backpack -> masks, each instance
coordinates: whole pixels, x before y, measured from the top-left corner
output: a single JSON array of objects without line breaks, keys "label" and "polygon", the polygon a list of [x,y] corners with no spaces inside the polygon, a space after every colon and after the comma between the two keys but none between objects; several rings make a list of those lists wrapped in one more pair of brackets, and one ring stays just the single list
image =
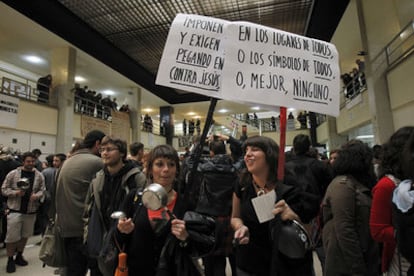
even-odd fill
[{"label": "backpack", "polygon": [[325,192],[325,188],[318,182],[311,168],[317,165],[315,162],[320,162],[315,159],[311,158],[299,158],[293,160],[286,163],[285,168],[285,177],[284,181],[287,185],[291,185],[296,187],[300,192],[306,208],[310,210],[312,215],[308,221],[304,221],[304,223],[309,223],[310,220],[314,218],[319,214],[320,204],[323,198]]},{"label": "backpack", "polygon": [[51,267],[63,267],[67,265],[66,263],[67,259],[65,246],[64,245],[64,241],[60,234],[60,230],[58,226],[51,220],[47,226],[44,234],[42,239],[39,251],[39,259],[43,262],[43,266],[47,265]]},{"label": "backpack", "polygon": [[318,160],[311,158],[298,158],[286,163],[285,178],[285,182],[288,184],[299,188],[304,199],[307,203],[307,208],[313,208],[313,216],[307,224],[309,224],[307,228],[313,245],[314,247],[318,247],[322,246],[322,233],[321,204],[326,188],[323,184],[318,182],[313,172],[312,168],[318,169]]},{"label": "backpack", "polygon": [[230,216],[232,207],[232,196],[235,184],[238,178],[236,171],[232,166],[232,170],[222,170],[209,160],[198,168],[200,188],[197,202],[195,210],[200,213],[216,217],[219,216]]},{"label": "backpack", "polygon": [[[200,190],[200,184],[202,181],[202,174],[198,171],[194,169],[194,162],[190,156],[185,159],[183,163],[180,178],[178,182],[177,192],[179,193],[187,204],[188,210],[195,210],[199,198]],[[199,164],[204,162],[204,158],[199,159]]]}]

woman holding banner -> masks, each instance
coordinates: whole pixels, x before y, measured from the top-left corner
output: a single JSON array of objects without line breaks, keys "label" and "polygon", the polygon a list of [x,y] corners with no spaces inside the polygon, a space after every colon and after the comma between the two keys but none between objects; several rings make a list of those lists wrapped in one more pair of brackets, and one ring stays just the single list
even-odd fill
[{"label": "woman holding banner", "polygon": [[[303,206],[303,198],[297,189],[292,185],[286,185],[280,182],[277,177],[279,146],[269,137],[254,136],[247,139],[243,146],[246,169],[241,173],[240,182],[235,188],[233,199],[233,207],[231,224],[234,231],[234,237],[237,272],[237,276],[262,275],[312,275],[312,255],[311,250],[307,250],[305,241],[301,252],[285,252],[284,248],[295,248],[288,243],[294,240],[290,238],[286,238],[285,234],[289,232],[290,227],[294,227],[293,222],[297,223],[301,221],[307,223],[312,216]],[[258,207],[265,201],[270,202],[272,207],[267,210],[267,218],[261,219],[264,208]],[[302,232],[307,238],[306,233]]]}]

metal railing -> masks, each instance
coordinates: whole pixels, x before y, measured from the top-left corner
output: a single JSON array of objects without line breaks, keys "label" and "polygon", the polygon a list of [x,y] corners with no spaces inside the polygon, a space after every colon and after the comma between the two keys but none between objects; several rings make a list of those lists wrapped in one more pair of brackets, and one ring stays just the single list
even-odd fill
[{"label": "metal railing", "polygon": [[386,54],[387,64],[390,68],[406,57],[414,51],[414,20],[413,20],[403,28],[386,46],[384,50]]}]

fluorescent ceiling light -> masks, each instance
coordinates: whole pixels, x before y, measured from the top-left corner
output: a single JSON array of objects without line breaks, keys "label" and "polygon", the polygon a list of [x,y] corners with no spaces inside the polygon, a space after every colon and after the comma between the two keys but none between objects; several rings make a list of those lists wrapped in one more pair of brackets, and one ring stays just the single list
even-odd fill
[{"label": "fluorescent ceiling light", "polygon": [[150,108],[146,108],[141,110],[147,113],[149,113],[153,111],[154,110]]},{"label": "fluorescent ceiling light", "polygon": [[37,56],[32,55],[29,55],[22,57],[27,61],[34,64],[41,64],[45,63],[45,60]]},{"label": "fluorescent ceiling light", "polygon": [[110,90],[106,90],[102,91],[103,96],[104,95],[107,95],[112,96],[116,94],[114,91]]},{"label": "fluorescent ceiling light", "polygon": [[80,76],[75,76],[75,82],[85,82],[86,80],[86,79]]},{"label": "fluorescent ceiling light", "polygon": [[194,112],[190,112],[186,114],[189,116],[193,116],[197,114]]},{"label": "fluorescent ceiling light", "polygon": [[360,135],[355,137],[357,139],[370,139],[374,138],[374,135]]},{"label": "fluorescent ceiling light", "polygon": [[217,111],[220,113],[225,113],[229,111],[226,109],[221,109]]},{"label": "fluorescent ceiling light", "polygon": [[260,107],[258,106],[254,106],[256,107],[251,107],[251,110],[260,110]]}]

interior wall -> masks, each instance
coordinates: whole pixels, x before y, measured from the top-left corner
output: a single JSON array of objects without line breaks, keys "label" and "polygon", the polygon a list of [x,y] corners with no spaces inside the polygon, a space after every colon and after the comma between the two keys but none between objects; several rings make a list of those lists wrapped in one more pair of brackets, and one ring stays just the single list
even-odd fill
[{"label": "interior wall", "polygon": [[412,120],[412,116],[414,108],[414,80],[413,76],[414,66],[414,53],[410,56],[401,63],[397,67],[392,70],[388,72],[387,77],[388,85],[390,93],[390,100],[391,106],[393,113],[393,118],[395,129],[408,125],[414,125]]},{"label": "interior wall", "polygon": [[368,123],[371,119],[371,117],[368,99],[368,93],[363,92],[355,98],[344,108],[340,110],[340,115],[337,117],[336,122],[337,130],[338,134],[346,134],[352,129]]},{"label": "interior wall", "polygon": [[30,151],[36,148],[41,149],[42,153],[40,160],[44,160],[47,155],[55,153],[56,140],[56,136],[52,135],[36,133],[31,132],[27,131],[23,131],[12,129],[0,128],[0,145],[4,145],[10,147],[15,151],[23,152]]},{"label": "interior wall", "polygon": [[20,130],[24,131],[40,133],[52,135],[57,135],[57,119],[58,113],[57,109],[47,106],[35,103],[29,101],[21,100],[19,106],[17,121],[16,130]]}]

